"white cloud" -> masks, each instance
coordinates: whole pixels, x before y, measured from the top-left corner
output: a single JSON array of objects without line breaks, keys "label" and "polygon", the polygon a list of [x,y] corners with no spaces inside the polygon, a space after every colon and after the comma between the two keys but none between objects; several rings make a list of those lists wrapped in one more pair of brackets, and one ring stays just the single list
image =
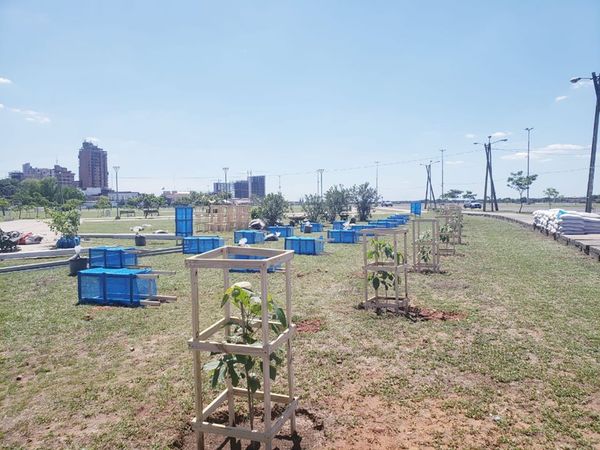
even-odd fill
[{"label": "white cloud", "polygon": [[94,143],[98,143],[100,140],[99,138],[92,136],[84,138],[86,139],[83,140],[86,141]]},{"label": "white cloud", "polygon": [[491,136],[493,138],[504,138],[512,134],[511,132],[499,131],[492,133]]},{"label": "white cloud", "polygon": [[42,113],[32,110],[24,110],[17,108],[10,108],[11,111],[20,115],[24,116],[25,120],[42,124],[46,124],[51,122],[50,118]]},{"label": "white cloud", "polygon": [[464,161],[460,160],[452,160],[448,161],[445,161],[446,164],[451,165],[459,165],[464,163]]},{"label": "white cloud", "polygon": [[593,84],[592,80],[587,80],[583,79],[575,83],[574,83],[571,85],[572,89],[578,89],[592,86]]},{"label": "white cloud", "polygon": [[[530,158],[543,162],[551,160],[546,157],[554,155],[568,155],[574,157],[583,157],[579,152],[589,149],[588,147],[575,144],[552,144],[540,148],[532,149],[530,153]],[[504,160],[523,160],[527,158],[527,151],[521,151],[504,155],[500,158]]]},{"label": "white cloud", "polygon": [[569,97],[564,95],[563,96],[559,96],[555,97],[555,102],[560,102],[565,100]]},{"label": "white cloud", "polygon": [[4,107],[4,105],[0,103],[0,109],[3,109]]},{"label": "white cloud", "polygon": [[467,133],[469,134],[465,134],[465,138],[469,139],[473,139],[476,138],[476,135],[471,133]]},{"label": "white cloud", "polygon": [[11,84],[12,82],[11,80],[6,78],[0,77],[0,84]]}]

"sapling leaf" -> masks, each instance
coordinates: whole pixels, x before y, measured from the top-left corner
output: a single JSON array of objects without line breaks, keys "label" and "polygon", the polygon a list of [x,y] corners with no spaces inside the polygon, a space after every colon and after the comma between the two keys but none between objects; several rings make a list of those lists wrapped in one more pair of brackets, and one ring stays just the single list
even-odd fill
[{"label": "sapling leaf", "polygon": [[213,370],[219,366],[220,360],[212,360],[214,361],[210,361],[203,365],[203,370],[208,371]]},{"label": "sapling leaf", "polygon": [[222,307],[226,304],[229,299],[229,294],[225,293],[222,299],[221,303],[221,307]]},{"label": "sapling leaf", "polygon": [[254,393],[259,389],[260,389],[260,379],[253,374],[250,374],[247,380],[248,386],[253,394]]},{"label": "sapling leaf", "polygon": [[275,381],[277,373],[277,369],[276,366],[270,365],[269,368],[269,376],[271,380]]},{"label": "sapling leaf", "polygon": [[281,307],[277,307],[275,311],[276,313],[277,318],[286,329],[288,327],[287,322],[286,315],[284,311]]}]

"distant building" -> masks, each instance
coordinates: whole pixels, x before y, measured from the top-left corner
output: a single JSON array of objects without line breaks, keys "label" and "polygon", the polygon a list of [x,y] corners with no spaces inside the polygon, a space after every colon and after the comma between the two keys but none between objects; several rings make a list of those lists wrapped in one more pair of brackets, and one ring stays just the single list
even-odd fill
[{"label": "distant building", "polygon": [[233,194],[235,199],[239,199],[248,198],[249,196],[248,180],[240,180],[240,181],[236,181],[232,184],[234,184],[234,190]]},{"label": "distant building", "polygon": [[229,193],[233,194],[233,183],[232,183],[217,182],[213,183],[213,191],[215,194],[222,193]]},{"label": "distant building", "polygon": [[[119,191],[118,194],[118,199],[120,203],[124,203],[128,200],[132,198],[136,198],[140,196],[140,192],[128,191]],[[113,191],[108,192],[108,197],[110,201],[116,203],[117,199],[117,192]]]},{"label": "distant building", "polygon": [[58,165],[54,165],[54,167],[52,171],[54,176],[60,185],[65,186],[75,186],[75,174],[66,168]]},{"label": "distant building", "polygon": [[17,181],[21,181],[24,179],[24,175],[23,172],[19,171],[12,171],[10,172],[9,173],[9,178]]},{"label": "distant building", "polygon": [[233,197],[236,199],[244,199],[252,197],[253,198],[264,198],[266,194],[265,183],[265,176],[251,176],[246,180],[241,180],[233,182]]},{"label": "distant building", "polygon": [[163,191],[162,195],[169,203],[189,197],[191,193],[188,191]]},{"label": "distant building", "polygon": [[80,188],[85,189],[91,187],[108,189],[108,175],[107,152],[91,142],[84,141],[79,152],[79,178]]},{"label": "distant building", "polygon": [[22,165],[23,177],[25,179],[41,179],[46,178],[54,176],[53,175],[52,169],[48,168],[38,168],[32,167],[30,163],[26,163]]}]

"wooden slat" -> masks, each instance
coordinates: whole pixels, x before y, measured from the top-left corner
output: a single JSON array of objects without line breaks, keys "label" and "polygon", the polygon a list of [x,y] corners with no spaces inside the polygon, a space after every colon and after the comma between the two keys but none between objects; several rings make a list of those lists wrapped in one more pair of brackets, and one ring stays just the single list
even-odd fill
[{"label": "wooden slat", "polygon": [[[271,393],[271,400],[277,403],[289,404],[291,401],[287,395],[284,395]],[[236,397],[247,398],[247,393],[246,389],[242,388],[233,388],[233,392]],[[258,400],[262,401],[264,398],[264,391],[257,391],[251,395],[252,397]]]},{"label": "wooden slat", "polygon": [[246,428],[236,427],[231,427],[219,424],[215,424],[203,421],[198,423],[197,419],[192,419],[192,426],[196,431],[212,433],[235,438],[248,440],[250,441],[265,442],[269,439],[266,434],[257,430],[250,430]]},{"label": "wooden slat", "polygon": [[296,326],[292,324],[289,328],[280,335],[269,345],[267,352],[272,353],[277,350],[280,346],[295,336],[296,332]]},{"label": "wooden slat", "polygon": [[278,417],[267,433],[268,439],[273,439],[284,425],[286,421],[290,419],[294,415],[297,408],[298,403],[298,399],[294,398],[291,403],[289,403],[282,415]]},{"label": "wooden slat", "polygon": [[246,345],[207,341],[198,341],[188,340],[188,347],[193,350],[204,351],[218,353],[230,353],[257,356],[263,356],[267,354],[267,351],[261,347],[254,347]]},{"label": "wooden slat", "polygon": [[224,318],[222,318],[209,327],[199,333],[197,337],[198,340],[203,340],[207,339],[222,328],[227,320]]},{"label": "wooden slat", "polygon": [[160,306],[161,303],[159,301],[145,300],[141,300],[139,303],[144,306],[156,307]]},{"label": "wooden slat", "polygon": [[208,416],[215,412],[219,407],[227,398],[228,390],[223,390],[211,403],[204,408],[202,414],[203,420],[206,420]]}]

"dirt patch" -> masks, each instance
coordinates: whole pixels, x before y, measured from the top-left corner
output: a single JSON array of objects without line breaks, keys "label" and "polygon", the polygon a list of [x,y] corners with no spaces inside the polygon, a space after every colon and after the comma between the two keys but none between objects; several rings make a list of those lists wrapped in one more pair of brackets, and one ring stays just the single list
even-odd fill
[{"label": "dirt patch", "polygon": [[[325,441],[324,430],[324,421],[316,414],[304,408],[297,408],[296,413],[296,433],[292,435],[288,421],[273,440],[273,448],[284,450],[288,449],[317,448],[323,447]],[[229,440],[218,435],[210,433],[205,433],[205,448],[228,448],[248,450],[252,448],[249,441],[237,441],[230,445]],[[174,443],[173,447],[188,450],[196,449],[195,440],[196,436],[190,427],[186,427],[183,436]],[[209,418],[212,423],[226,424],[228,420],[228,412],[224,409],[220,409]],[[236,426],[248,427],[247,416],[243,414],[236,412],[235,420]],[[272,418],[275,419],[284,409],[277,404],[272,410]],[[257,421],[263,417],[263,408],[256,408]]]},{"label": "dirt patch", "polygon": [[[387,315],[403,316],[414,322],[429,321],[458,321],[466,318],[467,314],[463,312],[453,311],[444,311],[432,309],[416,307],[410,306],[408,312],[401,311],[396,313],[396,310],[389,307],[381,306],[383,307],[375,309],[376,314],[380,315],[389,314]],[[365,309],[364,303],[358,304],[358,309]],[[372,307],[368,309],[373,309]]]},{"label": "dirt patch", "polygon": [[316,333],[322,329],[322,322],[318,319],[309,319],[299,322],[296,326],[298,332],[303,333]]}]

